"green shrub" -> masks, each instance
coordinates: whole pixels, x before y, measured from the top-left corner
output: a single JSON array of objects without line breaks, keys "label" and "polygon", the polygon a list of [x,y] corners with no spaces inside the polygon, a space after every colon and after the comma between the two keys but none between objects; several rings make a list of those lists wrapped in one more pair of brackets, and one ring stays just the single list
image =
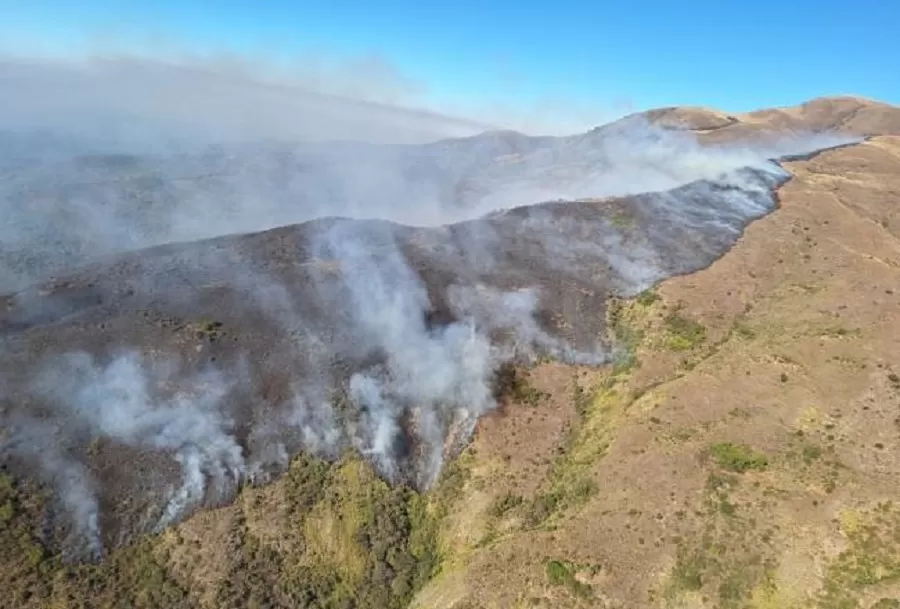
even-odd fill
[{"label": "green shrub", "polygon": [[561,503],[562,497],[559,492],[550,492],[537,496],[531,503],[525,517],[526,523],[530,526],[537,526],[551,516]]},{"label": "green shrub", "polygon": [[597,486],[593,478],[585,476],[576,480],[572,486],[569,494],[573,502],[578,503],[584,502],[597,492]]},{"label": "green shrub", "polygon": [[640,293],[636,298],[637,303],[643,306],[649,306],[662,299],[654,289],[647,289]]},{"label": "green shrub", "polygon": [[555,560],[551,560],[546,564],[546,569],[548,580],[552,585],[564,585],[573,577],[567,566],[561,562]]},{"label": "green shrub", "polygon": [[510,493],[506,493],[498,497],[492,502],[489,512],[494,518],[501,518],[509,512],[522,504],[524,500],[521,496]]},{"label": "green shrub", "polygon": [[4,525],[10,522],[13,518],[15,513],[15,509],[13,504],[11,500],[8,499],[0,505],[0,525]]},{"label": "green shrub", "polygon": [[530,406],[537,406],[543,401],[550,397],[548,393],[533,387],[529,383],[527,371],[522,370],[510,363],[504,363],[496,373],[494,381],[494,396],[499,400],[506,398],[518,403]]},{"label": "green shrub", "polygon": [[546,565],[546,572],[549,583],[554,586],[564,586],[575,596],[583,598],[589,598],[594,594],[591,586],[579,581],[575,576],[574,569],[572,565],[556,560],[549,560]]},{"label": "green shrub", "polygon": [[820,458],[822,454],[822,449],[820,446],[812,444],[805,444],[802,449],[802,456],[805,463],[809,464],[816,460]]},{"label": "green shrub", "polygon": [[678,351],[689,350],[706,339],[706,327],[694,320],[684,317],[677,313],[673,312],[666,317],[665,322],[666,328],[669,334],[667,342],[670,349]]},{"label": "green shrub", "polygon": [[766,468],[768,464],[768,460],[766,456],[756,452],[747,445],[728,443],[713,444],[710,448],[710,453],[716,464],[725,469],[736,472],[741,473],[751,470],[762,470]]}]

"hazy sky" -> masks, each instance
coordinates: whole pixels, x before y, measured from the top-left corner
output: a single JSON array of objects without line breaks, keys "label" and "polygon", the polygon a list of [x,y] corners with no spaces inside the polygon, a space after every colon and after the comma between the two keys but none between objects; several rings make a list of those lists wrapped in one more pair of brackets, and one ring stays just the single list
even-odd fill
[{"label": "hazy sky", "polygon": [[900,3],[883,0],[812,0],[736,2],[652,0],[610,3],[572,0],[455,0],[451,2],[392,0],[298,0],[31,0],[0,0],[0,47],[1,51],[67,53],[140,47],[144,52],[175,48],[197,52],[227,52],[309,65],[314,57],[320,70],[344,70],[344,75],[365,74],[370,89],[377,80],[384,84],[374,97],[472,115],[491,107],[494,113],[568,114],[573,122],[597,123],[628,111],[675,104],[707,105],[733,111],[797,103],[820,95],[855,94],[900,104]]}]

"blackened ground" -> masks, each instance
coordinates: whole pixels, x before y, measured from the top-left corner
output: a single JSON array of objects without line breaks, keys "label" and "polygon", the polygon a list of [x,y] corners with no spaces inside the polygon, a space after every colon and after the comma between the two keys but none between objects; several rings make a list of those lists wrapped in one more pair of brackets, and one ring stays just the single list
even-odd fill
[{"label": "blackened ground", "polygon": [[[705,268],[730,248],[748,223],[775,208],[774,192],[788,177],[773,165],[771,171],[745,169],[718,182],[695,182],[671,191],[623,198],[533,205],[445,227],[412,228],[381,221],[322,219],[263,232],[153,248],[107,258],[0,299],[0,365],[4,386],[1,415],[4,427],[31,420],[44,421],[54,437],[46,438],[65,458],[84,465],[96,484],[104,546],[115,546],[153,528],[167,501],[167,489],[179,486],[182,474],[172,455],[135,448],[85,432],[32,391],[32,383],[52,356],[83,351],[106,363],[122,350],[135,349],[149,358],[178,360],[178,377],[186,379],[212,365],[227,372],[235,382],[222,407],[234,423],[233,435],[251,464],[265,447],[253,443],[259,432],[292,408],[296,385],[322,387],[336,402],[340,425],[349,426],[361,415],[345,399],[350,376],[383,366],[389,355],[367,344],[350,303],[340,298],[352,259],[322,257],[321,236],[348,226],[356,247],[376,261],[383,255],[404,267],[427,291],[429,303],[421,312],[423,325],[432,333],[470,315],[499,346],[524,339],[531,342],[522,353],[601,363],[610,352],[604,313],[608,296],[632,296],[661,279]],[[461,310],[451,294],[486,289],[510,293],[523,289],[536,290],[536,307],[525,317],[538,323],[528,334],[497,321],[490,310]],[[401,404],[400,428],[389,451],[400,461],[400,480],[415,483],[420,472],[414,404]],[[290,457],[304,447],[299,429],[279,428],[268,431],[263,444],[282,443]],[[6,463],[19,475],[35,476],[38,457],[19,454]],[[52,518],[47,527],[47,539],[64,539],[68,524]],[[223,496],[208,495],[201,506],[229,500],[234,491]],[[443,429],[446,436],[454,434],[452,419]]]}]

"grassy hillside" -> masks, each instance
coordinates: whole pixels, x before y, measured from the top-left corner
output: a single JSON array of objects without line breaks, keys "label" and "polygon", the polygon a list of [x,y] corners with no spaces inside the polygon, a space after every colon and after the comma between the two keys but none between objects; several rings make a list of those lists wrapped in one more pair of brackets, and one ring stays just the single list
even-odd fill
[{"label": "grassy hillside", "polygon": [[334,463],[299,457],[285,476],[269,486],[245,488],[236,504],[200,514],[175,528],[113,553],[100,565],[70,566],[37,543],[44,516],[41,490],[0,477],[1,606],[13,608],[111,607],[252,607],[483,609],[509,607],[890,609],[900,607],[900,248],[900,138],[886,137],[791,165],[795,178],[781,190],[782,209],[751,226],[738,246],[706,271],[672,280],[632,300],[612,303],[608,321],[620,347],[613,366],[598,370],[545,362],[531,370],[504,370],[502,409],[481,421],[473,444],[445,470],[437,488],[427,495],[382,483],[367,464],[350,454]]},{"label": "grassy hillside", "polygon": [[303,457],[294,462],[286,476],[271,488],[246,488],[237,505],[201,516],[183,526],[114,553],[97,566],[67,566],[60,557],[47,555],[33,537],[41,523],[42,499],[35,489],[17,487],[7,476],[0,479],[0,533],[4,550],[2,566],[10,595],[3,600],[11,607],[256,607],[285,606],[319,608],[358,607],[406,607],[413,593],[435,572],[439,564],[436,533],[441,514],[421,496],[403,487],[391,488],[375,476],[370,466],[350,456],[333,464]]},{"label": "grassy hillside", "polygon": [[[666,282],[658,290],[612,308],[611,323],[627,348],[614,369],[598,372],[541,367],[531,372],[531,381],[554,401],[567,394],[568,410],[516,408],[484,427],[474,445],[472,489],[482,488],[478,509],[467,498],[468,521],[482,528],[459,554],[465,556],[457,570],[446,569],[416,598],[420,607],[454,607],[456,599],[468,598],[474,607],[649,607],[862,608],[895,606],[900,593],[897,491],[900,396],[897,283],[900,276],[900,219],[896,205],[900,184],[900,139],[880,138],[865,145],[831,153],[791,166],[797,177],[782,190],[782,209],[750,227],[740,245],[706,271]],[[556,420],[556,449],[535,455],[532,439],[548,437],[542,415]],[[528,437],[521,445],[500,443],[499,437]]]}]

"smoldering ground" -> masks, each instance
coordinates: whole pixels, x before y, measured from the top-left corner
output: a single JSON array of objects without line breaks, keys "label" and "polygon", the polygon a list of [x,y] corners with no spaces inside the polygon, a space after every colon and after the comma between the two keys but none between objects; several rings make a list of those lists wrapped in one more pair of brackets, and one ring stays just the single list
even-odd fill
[{"label": "smoldering ground", "polygon": [[[231,500],[242,484],[279,474],[300,450],[333,458],[350,448],[370,459],[387,479],[427,489],[482,414],[495,406],[491,382],[499,364],[546,355],[580,363],[603,363],[611,348],[603,323],[608,295],[633,295],[665,277],[702,268],[727,250],[750,221],[774,209],[773,190],[788,177],[765,150],[742,147],[702,148],[687,133],[659,130],[636,117],[577,136],[554,138],[499,132],[422,144],[235,142],[199,152],[100,155],[12,162],[2,211],[15,221],[0,233],[9,278],[0,316],[4,454],[19,473],[42,476],[58,493],[78,540],[87,538],[92,552],[175,522],[197,508]],[[776,152],[802,152],[825,143],[795,138]]]}]

